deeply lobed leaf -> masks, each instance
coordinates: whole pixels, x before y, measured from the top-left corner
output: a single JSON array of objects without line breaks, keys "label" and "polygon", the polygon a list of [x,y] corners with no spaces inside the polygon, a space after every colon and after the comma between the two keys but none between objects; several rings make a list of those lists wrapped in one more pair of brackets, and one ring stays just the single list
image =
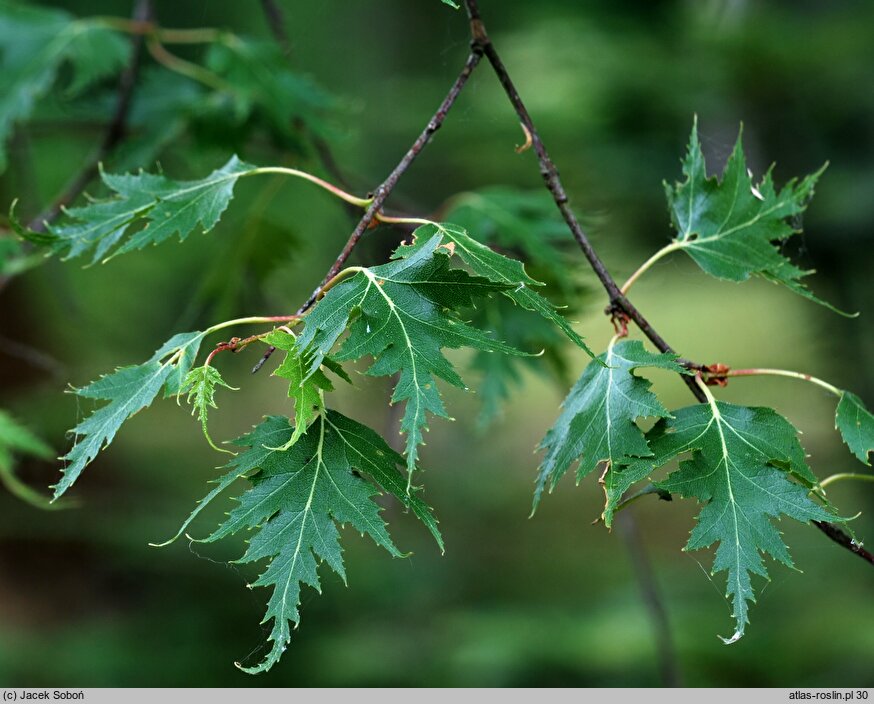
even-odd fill
[{"label": "deeply lobed leaf", "polygon": [[123,423],[142,409],[148,407],[163,390],[166,396],[179,394],[204,336],[201,331],[176,335],[159,348],[148,361],[140,365],[124,367],[72,392],[81,397],[109,401],[72,429],[75,440],[73,446],[62,459],[65,463],[60,481],[53,487],[55,500],[64,494],[76,481],[86,466],[92,462],[101,450],[110,444]]},{"label": "deeply lobed leaf", "polygon": [[770,169],[759,183],[754,183],[746,163],[740,134],[721,177],[708,176],[704,156],[698,136],[697,123],[693,127],[687,154],[683,164],[684,182],[665,187],[671,218],[678,233],[673,247],[683,250],[707,273],[718,278],[737,282],[744,281],[754,274],[783,285],[813,301],[831,307],[816,297],[801,280],[812,272],[799,269],[780,252],[779,245],[786,239],[800,232],[800,218],[813,195],[815,185],[825,167],[799,181],[792,180],[777,192]]},{"label": "deeply lobed leaf", "polygon": [[[704,504],[686,547],[690,551],[718,544],[712,573],[727,571],[727,596],[731,599],[736,627],[733,635],[722,640],[730,644],[743,636],[748,619],[749,602],[755,600],[751,576],[769,577],[761,555],[767,554],[789,566],[793,566],[787,547],[770,520],[784,515],[802,522],[838,520],[832,511],[815,503],[809,496],[809,487],[817,482],[805,461],[795,428],[772,409],[744,407],[716,401],[711,398],[709,402],[677,410],[672,418],[660,420],[646,437],[654,457],[638,460],[637,464],[647,466],[650,471],[685,453],[692,453],[691,458],[680,462],[679,469],[657,484],[658,488],[687,497],[694,497]],[[791,481],[790,476],[801,478],[804,484]]]},{"label": "deeply lobed leaf", "polygon": [[549,279],[548,284],[560,289],[564,293],[570,293],[576,289],[571,263],[564,250],[572,242],[568,237],[567,224],[562,220],[551,196],[543,190],[530,191],[501,186],[495,186],[459,194],[452,198],[444,219],[461,227],[467,232],[475,232],[479,240],[495,247],[498,251],[511,253],[543,272]]},{"label": "deeply lobed leaf", "polygon": [[49,225],[48,230],[54,238],[52,247],[69,258],[90,254],[93,262],[103,259],[114,249],[113,256],[163,242],[175,236],[183,240],[197,228],[206,233],[216,225],[233,196],[236,180],[255,169],[233,156],[224,166],[203,179],[192,181],[173,181],[159,174],[152,174],[141,171],[136,174],[102,174],[103,181],[115,194],[110,198],[93,201],[87,205],[65,210],[68,219],[61,225]]},{"label": "deeply lobed leaf", "polygon": [[[502,294],[524,309],[539,314],[557,327],[575,344],[594,358],[593,353],[564,317],[558,314],[555,306],[531,288],[543,285],[528,275],[520,261],[503,256],[470,236],[464,228],[448,223],[430,223],[420,227],[413,233],[417,242],[422,242],[436,235],[441,235],[441,241],[452,245],[452,251],[476,274],[494,283],[500,283],[506,286]],[[403,256],[405,251],[416,248],[412,247],[402,247],[398,249],[395,256]]]},{"label": "deeply lobed leaf", "polygon": [[406,449],[408,472],[412,475],[417,459],[417,448],[422,442],[422,432],[427,426],[427,414],[448,417],[435,381],[437,377],[461,389],[467,387],[441,350],[466,347],[508,354],[521,354],[516,350],[462,321],[458,315],[458,310],[471,306],[476,299],[507,289],[506,284],[450,268],[452,249],[444,245],[440,233],[425,239],[419,239],[415,247],[400,247],[394,261],[384,265],[356,271],[350,278],[333,287],[307,316],[297,344],[298,354],[309,361],[308,376],[314,374],[348,327],[349,334],[334,357],[339,361],[356,360],[368,355],[374,359],[367,374],[382,376],[400,375],[392,396],[392,403],[406,403],[400,429],[407,434]]},{"label": "deeply lobed leaf", "polygon": [[[578,279],[577,252],[569,249],[572,242],[567,236],[567,227],[555,207],[555,203],[544,190],[528,191],[509,187],[496,186],[460,194],[450,200],[445,218],[468,232],[475,232],[479,240],[501,253],[523,260],[533,279],[544,282],[549,292],[556,292],[567,305],[563,312],[565,317],[579,308],[585,293]],[[477,310],[472,319],[477,326],[493,330],[499,338],[522,350],[542,350],[542,357],[535,358],[475,353],[472,366],[482,374],[477,394],[481,404],[479,425],[483,430],[500,414],[514,387],[521,386],[523,370],[529,369],[539,373],[549,372],[564,388],[567,384],[568,355],[563,332],[545,317],[534,317],[509,298],[505,298]]]},{"label": "deeply lobed leaf", "polygon": [[6,0],[0,0],[0,171],[5,169],[7,160],[5,145],[16,123],[28,119],[36,102],[50,90],[62,65],[68,61],[72,68],[72,80],[67,90],[69,95],[79,93],[98,81],[119,71],[127,59],[129,48],[128,41],[116,32],[93,20],[77,20],[62,10],[31,7]]},{"label": "deeply lobed leaf", "polygon": [[869,454],[874,451],[874,416],[867,409],[861,399],[851,392],[843,391],[836,412],[836,427],[839,431],[844,441],[855,456],[866,465],[870,465]]},{"label": "deeply lobed leaf", "polygon": [[349,524],[397,557],[402,555],[392,541],[374,498],[380,489],[395,496],[421,520],[443,549],[442,539],[430,508],[423,502],[416,491],[409,492],[399,468],[405,461],[372,430],[334,411],[324,411],[295,444],[288,443],[295,430],[284,417],[268,417],[249,434],[234,442],[246,450],[229,462],[230,471],[218,481],[218,486],[201,502],[177,534],[177,538],[215,497],[243,476],[252,482],[226,520],[203,541],[213,542],[236,533],[253,530],[247,550],[239,562],[269,561],[266,569],[251,586],[273,588],[263,623],[272,622],[269,640],[273,644],[266,658],[256,666],[242,669],[251,673],[266,671],[278,661],[291,639],[290,624],[298,624],[301,587],[304,583],[320,591],[318,562],[326,562],[336,573],[346,580],[337,526]]},{"label": "deeply lobed leaf", "polygon": [[225,35],[222,40],[211,45],[206,56],[206,67],[215,73],[226,86],[222,96],[230,99],[221,106],[225,112],[229,111],[234,122],[241,125],[252,121],[267,126],[272,136],[282,145],[293,146],[301,141],[301,127],[324,138],[328,133],[325,124],[325,115],[337,107],[338,100],[307,77],[292,71],[287,57],[275,41],[249,39],[234,35]]},{"label": "deeply lobed leaf", "polygon": [[606,494],[605,521],[609,527],[614,507],[626,488],[630,474],[626,473],[620,478],[623,468],[634,459],[653,455],[636,420],[641,417],[667,418],[670,414],[650,390],[651,382],[633,373],[639,368],[660,368],[679,373],[686,373],[685,369],[675,362],[676,355],[659,354],[648,352],[640,341],[623,340],[609,346],[606,352],[599,356],[601,363],[591,362],[563,402],[561,414],[542,441],[539,448],[546,451],[536,483],[534,507],[539,503],[544,488],[552,490],[573,463],[579,461],[577,481],[588,475],[601,463],[607,463],[602,480]]}]

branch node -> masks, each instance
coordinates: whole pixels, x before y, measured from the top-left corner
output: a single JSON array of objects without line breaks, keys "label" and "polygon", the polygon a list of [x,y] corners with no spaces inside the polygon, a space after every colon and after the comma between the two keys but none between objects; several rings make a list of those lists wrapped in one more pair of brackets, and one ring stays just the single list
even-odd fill
[{"label": "branch node", "polygon": [[730,371],[730,367],[722,363],[715,363],[710,365],[705,365],[702,370],[706,376],[703,380],[706,385],[713,386],[726,387],[728,383],[727,373]]},{"label": "branch node", "polygon": [[613,325],[616,336],[620,338],[624,338],[628,336],[628,324],[630,320],[629,316],[621,310],[615,310],[610,313],[611,322]]},{"label": "branch node", "polygon": [[472,38],[471,45],[471,51],[482,54],[490,41],[483,22],[480,18],[475,17],[470,20],[470,26]]}]

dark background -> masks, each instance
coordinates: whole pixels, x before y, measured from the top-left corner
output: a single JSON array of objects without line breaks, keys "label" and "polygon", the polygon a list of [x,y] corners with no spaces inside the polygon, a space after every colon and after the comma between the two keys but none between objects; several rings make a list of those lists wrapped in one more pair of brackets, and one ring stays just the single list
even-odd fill
[{"label": "dark background", "polygon": [[[500,422],[484,433],[475,430],[476,397],[447,391],[454,423],[435,421],[422,454],[428,501],[437,508],[448,549],[442,558],[423,529],[393,507],[387,513],[407,560],[393,560],[349,530],[344,536],[350,588],[325,569],[323,595],[305,589],[302,622],[281,664],[254,680],[234,669],[233,661],[258,659],[265,594],[243,588],[252,572],[225,563],[240,553],[236,546],[148,548],[147,543],[173,534],[223,460],[206,446],[187,410],[165,401],[132,419],[74,489],[79,508],[45,514],[0,493],[0,683],[17,686],[604,685],[652,686],[662,683],[657,654],[668,646],[653,633],[623,533],[594,525],[601,493],[592,477],[577,489],[568,477],[528,520],[536,458],[531,451],[554,418],[565,389],[533,373]],[[831,162],[809,210],[797,255],[803,265],[819,270],[811,286],[824,298],[863,315],[848,321],[760,280],[739,286],[709,280],[680,255],[663,262],[635,288],[633,299],[677,350],[697,360],[804,370],[855,390],[874,406],[874,374],[871,370],[874,215],[874,4],[865,0],[760,2],[750,0],[633,2],[481,0],[484,16],[598,249],[619,279],[671,237],[661,182],[680,178],[679,162],[696,112],[708,159],[721,166],[742,123],[751,166],[758,175],[774,160],[778,184]],[[353,226],[342,207],[305,184],[252,180],[242,184],[226,218],[215,232],[89,268],[54,261],[14,281],[2,294],[0,373],[2,403],[62,451],[65,431],[90,410],[63,392],[121,364],[142,362],[170,334],[240,314],[278,314],[295,309],[321,277]],[[710,555],[680,552],[697,509],[693,502],[664,503],[648,497],[632,509],[669,615],[682,682],[697,686],[874,686],[874,570],[811,528],[787,521],[780,524],[802,575],[775,564],[758,598],[746,638],[727,648],[715,637],[732,629],[722,575],[709,579]],[[331,147],[359,194],[379,184],[425,124],[466,58],[466,18],[435,0],[369,0],[310,3],[285,1],[294,63],[344,101],[332,124]],[[523,134],[493,75],[483,65],[435,140],[404,178],[391,204],[426,214],[457,191],[498,184],[537,189],[541,183],[533,153],[515,154]],[[19,196],[24,213],[36,213],[74,173],[100,136],[101,125],[38,119],[11,143],[11,166],[0,182],[1,205]],[[720,398],[773,405],[797,424],[819,476],[860,469],[833,429],[834,400],[816,388],[780,379],[735,380]],[[220,360],[225,377],[244,391],[224,397],[212,425],[216,438],[243,433],[265,413],[290,411],[282,383],[247,373],[259,350]],[[255,2],[158,0],[159,19],[167,27],[217,26],[268,37]],[[341,410],[380,427],[388,391],[384,381],[362,379],[338,400]],[[579,279],[590,288],[578,328],[598,350],[611,334],[597,282],[579,257]],[[159,157],[167,173],[197,178],[229,157],[228,149],[170,150]],[[861,537],[874,535],[869,487],[846,482],[829,493],[845,515],[864,512],[854,525]],[[128,2],[76,0],[53,4],[79,14],[129,15]],[[653,374],[658,390],[674,408],[690,400],[676,377]],[[27,461],[20,474],[36,486],[53,482],[57,466]],[[394,235],[379,230],[355,263],[377,262]],[[47,365],[21,360],[17,344],[48,355]],[[256,143],[242,157],[269,164],[269,151]],[[198,535],[212,527],[217,513],[196,523]],[[587,361],[577,354],[574,376]]]}]

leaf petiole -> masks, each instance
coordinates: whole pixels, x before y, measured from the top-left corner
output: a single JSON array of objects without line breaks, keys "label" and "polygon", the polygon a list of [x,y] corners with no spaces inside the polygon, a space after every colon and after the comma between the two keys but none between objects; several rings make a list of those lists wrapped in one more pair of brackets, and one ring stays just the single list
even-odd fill
[{"label": "leaf petiole", "polygon": [[96,24],[101,25],[113,30],[129,34],[154,36],[164,43],[188,44],[211,43],[220,41],[228,34],[222,30],[213,28],[175,29],[163,28],[153,22],[109,16],[100,16],[89,20]]},{"label": "leaf petiole", "polygon": [[674,241],[659,250],[641,265],[628,279],[622,286],[620,290],[623,295],[627,294],[629,290],[638,279],[657,262],[672,252],[682,249],[682,243]]},{"label": "leaf petiole", "polygon": [[281,174],[301,178],[311,182],[326,190],[344,201],[352,205],[363,208],[367,208],[372,202],[373,198],[359,198],[322,179],[307,172],[291,168],[281,167],[258,167],[242,175],[242,177],[265,174]]},{"label": "leaf petiole", "polygon": [[824,489],[827,485],[836,483],[840,481],[846,481],[851,480],[867,482],[874,482],[874,475],[857,473],[838,473],[830,476],[820,482],[820,487]]},{"label": "leaf petiole", "polygon": [[328,280],[320,289],[318,295],[318,299],[321,299],[329,290],[349,276],[357,273],[366,271],[364,267],[357,266],[347,267]]},{"label": "leaf petiole", "polygon": [[439,229],[442,229],[439,224],[427,219],[406,217],[401,217],[387,216],[381,213],[377,213],[375,218],[379,221],[388,224],[403,224],[426,225],[433,225]]},{"label": "leaf petiole", "polygon": [[212,89],[224,92],[230,90],[230,86],[216,74],[201,66],[183,59],[168,51],[160,40],[154,35],[149,35],[145,43],[151,56],[159,63],[169,70],[187,77]]},{"label": "leaf petiole", "polygon": [[764,375],[788,377],[808,382],[819,386],[825,389],[834,395],[839,397],[843,396],[844,391],[825,381],[811,375],[788,370],[768,368],[751,368],[749,369],[731,369],[725,372],[708,375],[712,378],[738,377],[749,376],[759,376]]}]

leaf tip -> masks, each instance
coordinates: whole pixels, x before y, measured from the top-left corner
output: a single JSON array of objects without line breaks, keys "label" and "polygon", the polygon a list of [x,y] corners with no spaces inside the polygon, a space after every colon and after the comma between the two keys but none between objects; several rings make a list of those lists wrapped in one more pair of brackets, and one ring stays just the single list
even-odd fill
[{"label": "leaf tip", "polygon": [[738,641],[744,634],[742,629],[738,629],[730,638],[719,636],[717,637],[726,645],[730,645]]}]

